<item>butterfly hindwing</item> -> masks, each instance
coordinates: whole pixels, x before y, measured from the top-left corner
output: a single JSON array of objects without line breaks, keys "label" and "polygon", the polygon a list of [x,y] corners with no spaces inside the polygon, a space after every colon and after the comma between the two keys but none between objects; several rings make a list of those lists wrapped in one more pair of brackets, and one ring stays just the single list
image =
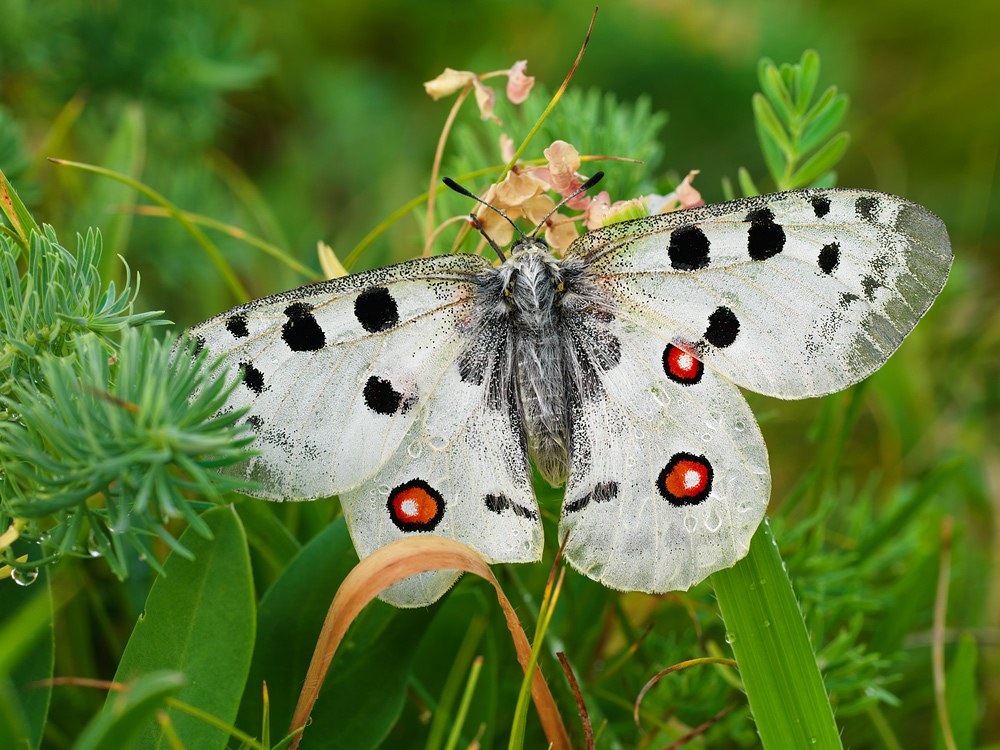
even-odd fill
[{"label": "butterfly hindwing", "polygon": [[581,237],[569,250],[570,257],[581,257],[612,297],[635,318],[652,327],[672,331],[679,345],[692,346],[706,363],[742,387],[781,398],[800,398],[834,392],[861,380],[882,365],[931,304],[946,280],[951,260],[950,244],[942,222],[926,209],[896,196],[864,190],[814,189],[761,196],[675,212],[606,227]]},{"label": "butterfly hindwing", "polygon": [[770,488],[767,452],[755,420],[740,390],[689,354],[672,346],[668,332],[651,330],[616,315],[604,336],[616,340],[621,354],[610,368],[598,350],[586,347],[580,351],[581,367],[597,380],[571,400],[570,464],[559,534],[569,535],[565,556],[580,571],[612,588],[656,592],[686,589],[720,568],[730,566],[745,554],[752,535],[766,509]]},{"label": "butterfly hindwing", "polygon": [[[453,363],[434,392],[421,419],[414,425],[395,453],[374,476],[356,488],[341,494],[341,501],[357,551],[362,557],[397,539],[423,531],[459,540],[475,548],[488,562],[527,562],[539,559],[542,549],[542,530],[537,504],[532,490],[522,428],[514,403],[504,403],[499,409],[489,406],[484,387],[461,379],[459,362]],[[434,571],[408,578],[383,592],[381,598],[398,606],[421,606],[440,597],[461,574],[456,571]]]}]

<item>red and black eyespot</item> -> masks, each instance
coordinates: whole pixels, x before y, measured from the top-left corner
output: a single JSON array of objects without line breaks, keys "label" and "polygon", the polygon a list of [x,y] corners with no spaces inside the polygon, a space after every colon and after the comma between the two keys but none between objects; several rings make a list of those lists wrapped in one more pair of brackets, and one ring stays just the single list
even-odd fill
[{"label": "red and black eyespot", "polygon": [[657,480],[657,490],[668,502],[677,507],[697,505],[704,501],[712,490],[713,471],[712,466],[705,456],[697,456],[683,451],[673,455],[661,471]]},{"label": "red and black eyespot", "polygon": [[432,531],[443,518],[446,504],[442,495],[422,479],[413,479],[392,489],[388,497],[387,506],[391,520],[402,532]]},{"label": "red and black eyespot", "polygon": [[668,344],[665,348],[663,354],[663,369],[669,379],[682,385],[694,385],[701,381],[704,370],[704,363],[695,356],[692,348]]}]

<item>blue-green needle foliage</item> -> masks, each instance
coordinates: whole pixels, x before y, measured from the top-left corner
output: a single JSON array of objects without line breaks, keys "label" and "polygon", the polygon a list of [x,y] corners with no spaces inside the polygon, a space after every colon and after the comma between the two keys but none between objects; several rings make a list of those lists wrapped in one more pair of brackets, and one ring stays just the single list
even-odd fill
[{"label": "blue-green needle foliage", "polygon": [[112,334],[131,326],[163,324],[167,321],[156,320],[159,312],[134,313],[133,305],[138,289],[130,291],[130,278],[121,293],[117,293],[113,281],[103,289],[98,271],[102,248],[100,233],[90,230],[85,238],[79,236],[77,253],[73,254],[59,244],[52,228],[45,226],[45,236],[32,234],[23,274],[19,269],[19,248],[5,236],[0,236],[0,278],[3,286],[0,303],[0,395],[9,395],[13,384],[20,381],[38,379],[38,355],[47,352],[59,357],[71,355],[77,336],[89,331],[99,336],[107,347],[113,348]]},{"label": "blue-green needle foliage", "polygon": [[42,542],[42,556],[25,564],[36,567],[68,554],[105,556],[117,576],[126,576],[128,547],[147,554],[147,539],[154,534],[183,553],[164,525],[169,518],[180,515],[208,535],[187,494],[218,502],[220,493],[246,485],[208,472],[245,458],[244,447],[253,439],[235,425],[239,413],[217,414],[225,402],[227,388],[204,354],[195,354],[190,341],[175,348],[154,338],[150,324],[158,313],[133,313],[134,294],[128,286],[119,294],[111,283],[104,290],[96,270],[100,253],[100,234],[90,231],[74,256],[59,245],[50,227],[45,237],[33,234],[23,273],[19,271],[16,245],[0,238],[0,267],[3,273],[3,297],[0,321],[3,346],[0,441],[0,523],[5,529],[12,520],[21,523],[21,537]]}]

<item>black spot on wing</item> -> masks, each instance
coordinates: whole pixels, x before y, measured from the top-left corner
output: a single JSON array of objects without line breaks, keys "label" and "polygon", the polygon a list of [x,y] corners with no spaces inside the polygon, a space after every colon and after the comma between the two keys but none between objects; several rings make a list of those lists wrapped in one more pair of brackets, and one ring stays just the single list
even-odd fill
[{"label": "black spot on wing", "polygon": [[761,208],[750,212],[744,221],[751,223],[748,233],[748,251],[752,260],[759,261],[766,260],[780,253],[783,249],[786,237],[783,228],[774,222],[774,214],[769,208]]},{"label": "black spot on wing", "polygon": [[876,278],[870,275],[866,275],[861,279],[861,283],[864,296],[869,302],[873,302],[876,292],[876,290],[884,285]]},{"label": "black spot on wing", "polygon": [[505,495],[501,493],[495,494],[487,494],[484,498],[484,503],[488,510],[499,515],[511,508],[516,516],[531,520],[537,520],[538,514],[533,510],[514,502]]},{"label": "black spot on wing", "polygon": [[363,390],[363,397],[367,406],[375,413],[388,416],[394,414],[398,411],[406,412],[415,400],[414,398],[404,399],[404,395],[395,389],[390,381],[372,375],[368,380]]},{"label": "black spot on wing", "polygon": [[831,206],[830,200],[824,196],[815,196],[810,199],[814,214],[817,218],[822,218],[829,213]]},{"label": "black spot on wing", "polygon": [[397,325],[399,321],[398,307],[395,300],[386,287],[370,287],[362,292],[355,300],[355,316],[364,329],[370,333],[385,331]]},{"label": "black spot on wing", "polygon": [[313,308],[310,304],[303,302],[297,302],[285,308],[284,313],[288,318],[282,328],[282,338],[292,351],[317,351],[325,345],[325,336],[318,322],[312,312]]},{"label": "black spot on wing", "polygon": [[262,372],[249,362],[241,362],[240,366],[243,372],[243,384],[252,392],[256,395],[260,395],[265,389],[265,380]]},{"label": "black spot on wing", "polygon": [[860,300],[860,297],[850,292],[841,292],[839,300],[840,309],[847,310],[853,302]]},{"label": "black spot on wing", "polygon": [[246,316],[242,314],[238,314],[231,317],[226,320],[225,325],[228,331],[237,339],[242,339],[249,336]]},{"label": "black spot on wing", "polygon": [[839,243],[833,242],[826,245],[821,249],[818,260],[819,267],[824,273],[829,275],[835,270],[839,263],[840,253],[840,248]]},{"label": "black spot on wing", "polygon": [[252,414],[247,416],[245,421],[249,424],[254,432],[259,433],[263,427],[263,419],[258,415]]},{"label": "black spot on wing", "polygon": [[866,222],[873,223],[877,221],[876,217],[879,207],[879,200],[873,196],[864,195],[857,198],[855,204],[855,209],[859,218]]},{"label": "black spot on wing", "polygon": [[671,234],[668,249],[671,265],[674,269],[682,271],[692,271],[702,269],[708,266],[710,261],[710,243],[706,235],[699,227],[692,225],[674,230]]},{"label": "black spot on wing", "polygon": [[604,481],[597,483],[586,493],[574,500],[565,504],[563,510],[564,514],[580,511],[586,507],[592,502],[599,503],[611,501],[618,496],[620,489],[618,482],[614,481]]},{"label": "black spot on wing", "polygon": [[704,336],[706,342],[716,348],[726,348],[736,341],[740,328],[740,324],[735,314],[729,307],[719,306],[709,317],[709,324]]},{"label": "black spot on wing", "polygon": [[204,350],[206,346],[206,342],[204,338],[200,335],[196,335],[194,338],[195,342],[194,346],[192,350],[192,358],[196,357]]}]

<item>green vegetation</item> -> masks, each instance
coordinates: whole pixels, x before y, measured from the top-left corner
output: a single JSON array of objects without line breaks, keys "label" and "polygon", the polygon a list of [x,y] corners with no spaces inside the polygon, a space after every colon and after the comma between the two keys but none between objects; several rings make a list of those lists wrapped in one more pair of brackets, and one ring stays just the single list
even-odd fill
[{"label": "green vegetation", "polygon": [[[498,71],[525,57],[538,85],[523,105],[510,104],[497,77],[496,124],[465,102],[448,137],[440,171],[482,193],[504,165],[500,133],[520,143],[571,65],[589,20],[577,4],[454,5],[192,2],[51,3],[0,0],[0,273],[0,748],[288,747],[287,731],[328,606],[357,561],[336,499],[277,505],[238,494],[247,486],[219,474],[251,442],[234,413],[213,417],[225,395],[206,356],[171,358],[178,331],[244,300],[318,279],[317,241],[343,260],[377,227],[352,271],[413,257],[423,250],[433,152],[454,97],[433,103],[420,86],[445,68]],[[580,70],[523,157],[535,161],[556,138],[585,154],[640,160],[583,162],[584,175],[603,168],[612,201],[674,190],[691,168],[705,201],[811,185],[859,186],[895,192],[932,208],[948,225],[957,259],[943,295],[890,362],[864,384],[822,399],[791,403],[750,395],[767,442],[774,477],[769,527],[760,527],[748,559],[691,590],[659,597],[612,592],[568,569],[551,611],[542,602],[552,561],[561,490],[537,487],[548,543],[543,564],[493,567],[527,633],[545,632],[535,654],[575,748],[586,746],[577,700],[585,705],[598,747],[755,747],[950,748],[1000,747],[1000,576],[998,558],[1000,319],[995,302],[1000,215],[995,200],[1000,103],[992,92],[998,62],[991,37],[998,10],[980,0],[960,18],[949,8],[843,3],[669,4],[625,3],[601,10]],[[414,611],[368,604],[342,642],[303,736],[302,748],[428,747],[545,747],[547,742],[492,587],[469,574],[438,604]],[[469,213],[468,200],[449,192],[436,195],[435,222]],[[660,670],[695,660],[652,685],[632,718],[637,695]],[[441,232],[432,248],[446,253],[458,237],[457,225]],[[97,174],[49,158],[100,166]],[[579,694],[565,676],[557,651],[575,677]]]}]

